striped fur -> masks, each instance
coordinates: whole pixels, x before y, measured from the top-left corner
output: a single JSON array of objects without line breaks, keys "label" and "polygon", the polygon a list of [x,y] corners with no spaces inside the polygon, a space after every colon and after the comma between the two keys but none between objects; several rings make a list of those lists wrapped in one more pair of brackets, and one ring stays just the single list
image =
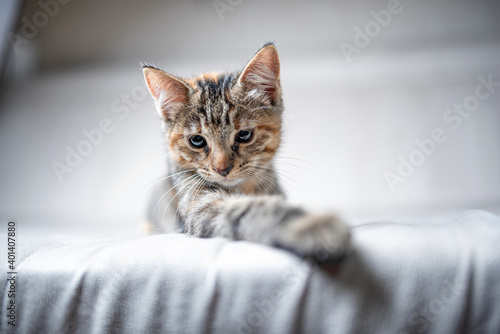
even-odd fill
[{"label": "striped fur", "polygon": [[[170,231],[180,225],[187,234],[199,237],[226,237],[238,240],[247,240],[285,248],[303,256],[313,256],[320,260],[338,259],[344,254],[349,236],[348,228],[336,216],[309,214],[304,209],[288,204],[279,185],[272,160],[280,144],[283,107],[280,80],[280,66],[277,50],[273,44],[265,44],[240,73],[207,73],[191,79],[180,79],[149,65],[143,65],[145,80],[154,99],[164,127],[169,153],[167,159],[169,174],[151,208],[151,219],[156,227],[162,231]],[[236,137],[241,130],[254,133],[248,142],[237,142]],[[189,142],[196,136],[202,136],[208,145],[198,148]]]}]

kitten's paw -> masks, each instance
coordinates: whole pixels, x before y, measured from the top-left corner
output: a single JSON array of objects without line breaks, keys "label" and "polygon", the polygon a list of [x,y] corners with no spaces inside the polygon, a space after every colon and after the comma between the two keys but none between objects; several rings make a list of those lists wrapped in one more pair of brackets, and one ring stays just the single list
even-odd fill
[{"label": "kitten's paw", "polygon": [[333,262],[341,260],[345,256],[350,238],[350,232],[348,226],[339,218],[333,215],[325,214],[316,214],[314,215],[307,215],[290,222],[282,232],[276,244],[278,247],[287,249],[303,257],[312,257],[319,262]]}]

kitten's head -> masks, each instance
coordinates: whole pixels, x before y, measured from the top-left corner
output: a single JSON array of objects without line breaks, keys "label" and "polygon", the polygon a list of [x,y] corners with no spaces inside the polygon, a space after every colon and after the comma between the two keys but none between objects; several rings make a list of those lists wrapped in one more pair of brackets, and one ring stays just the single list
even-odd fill
[{"label": "kitten's head", "polygon": [[216,73],[207,73],[195,78],[186,80],[171,75],[151,66],[143,66],[146,83],[156,103],[156,107],[164,123],[171,161],[181,169],[193,169],[206,180],[227,187],[235,186],[253,177],[257,177],[265,173],[280,144],[281,130],[281,116],[283,109],[281,96],[279,56],[274,45],[268,43],[258,51],[241,73],[228,74]]}]

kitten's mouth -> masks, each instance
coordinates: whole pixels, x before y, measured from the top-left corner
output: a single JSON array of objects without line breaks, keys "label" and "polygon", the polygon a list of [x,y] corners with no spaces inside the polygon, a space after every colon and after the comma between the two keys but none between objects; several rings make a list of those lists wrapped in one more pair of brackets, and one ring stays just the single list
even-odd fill
[{"label": "kitten's mouth", "polygon": [[206,173],[204,170],[203,172],[199,172],[199,176],[200,174],[204,179],[210,183],[217,184],[224,187],[233,187],[238,185],[244,182],[245,180],[244,178],[231,175],[225,177],[215,173]]}]

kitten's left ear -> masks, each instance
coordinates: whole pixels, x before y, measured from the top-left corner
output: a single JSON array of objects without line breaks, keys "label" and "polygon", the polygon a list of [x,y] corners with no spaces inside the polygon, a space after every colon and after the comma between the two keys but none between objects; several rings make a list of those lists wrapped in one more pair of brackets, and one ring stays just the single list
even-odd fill
[{"label": "kitten's left ear", "polygon": [[165,120],[173,120],[177,114],[183,107],[187,101],[190,90],[189,86],[185,82],[154,67],[144,66],[143,71],[146,82],[150,92],[155,100],[158,111]]},{"label": "kitten's left ear", "polygon": [[249,96],[263,97],[269,99],[272,104],[276,103],[281,96],[280,75],[280,63],[278,53],[276,47],[272,44],[267,44],[260,49],[251,60],[240,75],[238,81],[246,91]]}]

